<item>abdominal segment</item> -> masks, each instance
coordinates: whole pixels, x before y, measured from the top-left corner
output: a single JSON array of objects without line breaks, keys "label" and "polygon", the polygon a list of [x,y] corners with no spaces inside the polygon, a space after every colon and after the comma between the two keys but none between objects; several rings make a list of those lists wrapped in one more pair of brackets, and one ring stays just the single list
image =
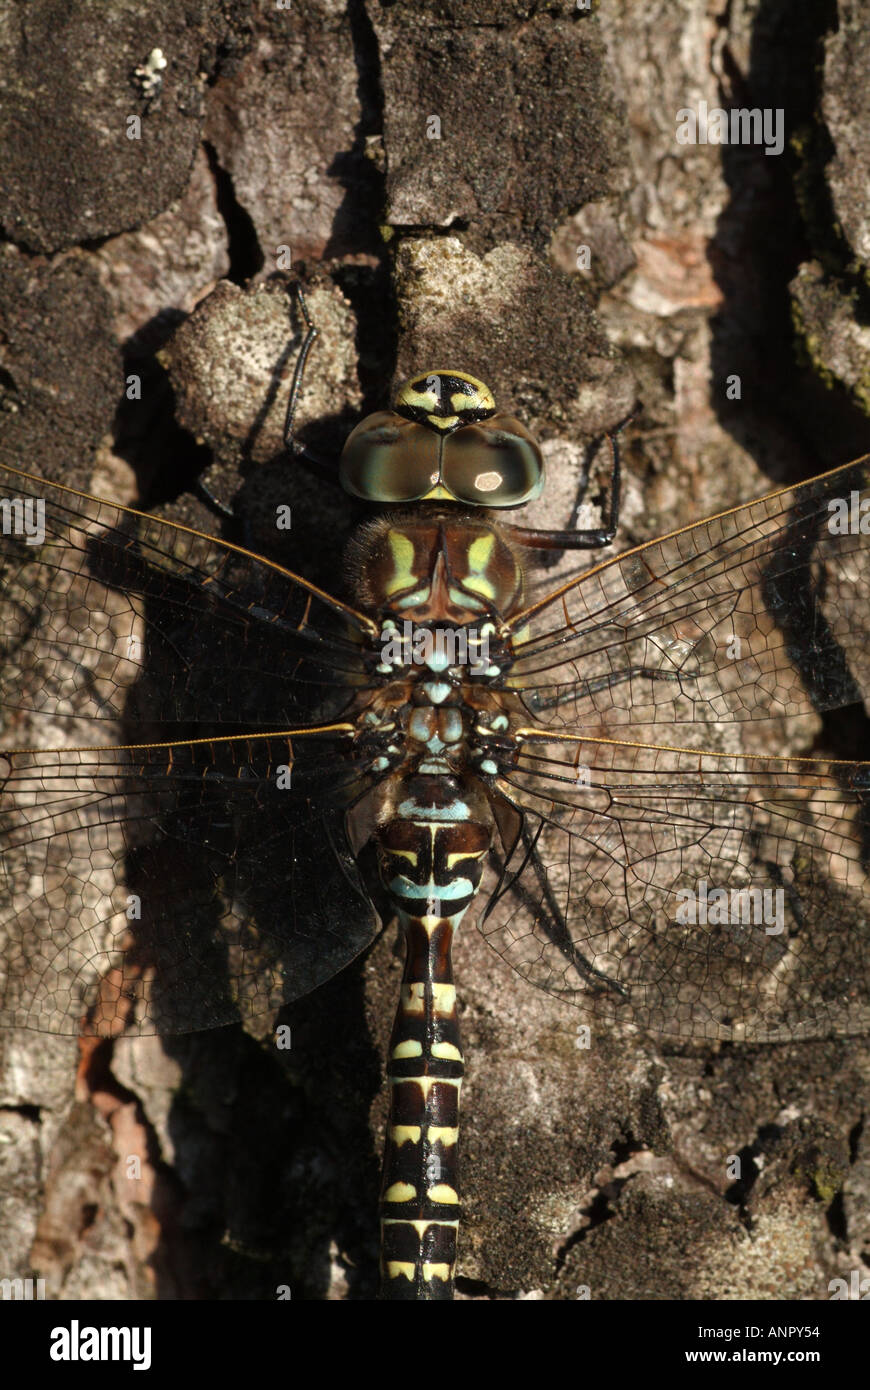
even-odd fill
[{"label": "abdominal segment", "polygon": [[393,816],[376,834],[381,879],[394,906],[405,937],[406,961],[398,1009],[391,1038],[388,1071],[391,1093],[381,1199],[382,1243],[382,1298],[432,1301],[452,1298],[459,1214],[458,1147],[460,1090],[464,1064],[460,1043],[451,957],[453,935],[477,891],[492,834],[491,824],[463,797],[460,779],[417,775],[406,779]]}]

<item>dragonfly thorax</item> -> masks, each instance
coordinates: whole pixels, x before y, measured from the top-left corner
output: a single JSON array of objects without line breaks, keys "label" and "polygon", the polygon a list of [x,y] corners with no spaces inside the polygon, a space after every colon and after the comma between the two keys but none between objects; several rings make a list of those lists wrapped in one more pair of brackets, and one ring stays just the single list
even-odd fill
[{"label": "dragonfly thorax", "polygon": [[401,628],[404,622],[459,628],[475,626],[489,619],[498,629],[523,605],[524,571],[515,551],[494,526],[467,515],[426,510],[422,515],[386,517],[362,525],[352,539],[347,554],[347,567],[354,596],[364,607]]}]

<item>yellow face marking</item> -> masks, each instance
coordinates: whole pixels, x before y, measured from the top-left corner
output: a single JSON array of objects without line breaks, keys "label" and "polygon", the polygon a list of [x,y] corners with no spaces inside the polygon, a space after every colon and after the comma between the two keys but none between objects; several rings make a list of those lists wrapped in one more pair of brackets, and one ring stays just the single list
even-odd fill
[{"label": "yellow face marking", "polygon": [[388,595],[398,591],[405,590],[417,583],[417,576],[413,573],[414,549],[412,541],[403,533],[391,530],[387,535],[393,560],[394,574],[387,580],[385,588]]},{"label": "yellow face marking", "polygon": [[435,428],[447,431],[455,427],[459,422],[459,417],[455,415],[446,417],[429,414],[426,419],[430,425]]},{"label": "yellow face marking", "polygon": [[459,1049],[451,1043],[443,1042],[435,1042],[432,1046],[431,1053],[433,1057],[449,1060],[463,1061],[463,1057]]},{"label": "yellow face marking", "polygon": [[454,500],[452,494],[443,486],[439,483],[424,495],[424,500],[437,500],[439,499]]},{"label": "yellow face marking", "polygon": [[396,408],[403,406],[414,409],[423,409],[429,411],[437,407],[439,400],[437,393],[428,389],[420,390],[415,388],[418,381],[426,381],[428,377],[440,375],[436,373],[429,373],[426,377],[413,379],[402,386],[397,394],[396,401]]},{"label": "yellow face marking", "polygon": [[446,1283],[449,1279],[451,1274],[451,1266],[447,1264],[440,1264],[424,1262],[422,1268],[423,1276],[425,1280],[439,1280]]},{"label": "yellow face marking", "polygon": [[393,1049],[392,1054],[393,1058],[400,1059],[422,1055],[422,1045],[419,1041],[407,1039],[400,1043]]},{"label": "yellow face marking", "polygon": [[454,372],[453,375],[475,386],[476,390],[470,395],[455,393],[451,398],[451,403],[457,411],[482,409],[495,411],[495,401],[490,389],[483,383],[474,378],[461,373]]},{"label": "yellow face marking", "polygon": [[392,1185],[384,1194],[383,1201],[388,1202],[404,1202],[413,1200],[417,1194],[417,1189],[408,1183],[398,1182]]},{"label": "yellow face marking", "polygon": [[429,1126],[427,1130],[427,1138],[429,1142],[433,1144],[439,1141],[445,1148],[454,1145],[458,1142],[459,1131],[458,1128],[452,1127]]},{"label": "yellow face marking", "polygon": [[400,1147],[405,1143],[416,1144],[420,1142],[422,1131],[420,1126],[392,1126],[390,1132],[390,1136],[393,1143]]},{"label": "yellow face marking", "polygon": [[437,1184],[427,1190],[427,1195],[430,1200],[443,1204],[459,1204],[459,1198],[455,1189],[446,1184]]},{"label": "yellow face marking", "polygon": [[456,413],[460,415],[468,411],[484,410],[494,412],[495,402],[492,393],[486,384],[468,374],[453,369],[441,368],[413,377],[402,385],[396,396],[396,407],[420,408],[433,412],[440,404],[439,392],[428,389],[426,384],[430,379],[448,377],[468,383],[473,389],[471,393],[455,392],[450,396],[450,403]]}]

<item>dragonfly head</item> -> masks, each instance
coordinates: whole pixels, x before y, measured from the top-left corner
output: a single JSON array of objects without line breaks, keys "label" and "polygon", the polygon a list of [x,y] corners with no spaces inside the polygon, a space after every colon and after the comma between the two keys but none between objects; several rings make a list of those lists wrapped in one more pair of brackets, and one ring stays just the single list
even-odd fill
[{"label": "dragonfly head", "polygon": [[376,412],[361,421],[347,439],[340,461],[340,479],[347,492],[369,501],[389,504],[422,501],[445,501],[490,508],[509,508],[523,505],[538,496],[543,486],[543,461],[539,447],[530,432],[514,417],[497,411],[491,389],[472,376],[452,370],[435,370],[412,377],[398,390],[393,410]]}]

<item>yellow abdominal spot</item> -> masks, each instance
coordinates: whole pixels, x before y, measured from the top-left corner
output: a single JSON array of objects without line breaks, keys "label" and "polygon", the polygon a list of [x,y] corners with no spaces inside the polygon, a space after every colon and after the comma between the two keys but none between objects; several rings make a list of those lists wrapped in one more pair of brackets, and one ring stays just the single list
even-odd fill
[{"label": "yellow abdominal spot", "polygon": [[458,1142],[459,1130],[455,1127],[448,1127],[430,1126],[427,1130],[427,1139],[432,1144],[439,1142],[446,1147],[456,1144]]},{"label": "yellow abdominal spot", "polygon": [[446,1204],[458,1204],[459,1200],[458,1195],[455,1189],[446,1184],[438,1184],[427,1189],[427,1196],[431,1201]]},{"label": "yellow abdominal spot", "polygon": [[429,1281],[436,1279],[445,1282],[450,1278],[451,1266],[447,1264],[439,1264],[424,1262],[422,1269],[424,1279]]},{"label": "yellow abdominal spot", "polygon": [[429,1093],[433,1086],[450,1087],[455,1088],[458,1094],[461,1088],[461,1078],[448,1078],[444,1077],[436,1078],[424,1075],[413,1077],[389,1077],[390,1085],[397,1086],[408,1085],[412,1084],[420,1087],[424,1101],[428,1099]]},{"label": "yellow abdominal spot", "polygon": [[454,984],[432,983],[433,1008],[436,1015],[443,1017],[451,1016],[455,1008],[456,992]]},{"label": "yellow abdominal spot", "polygon": [[462,1061],[463,1059],[462,1054],[458,1048],[451,1043],[445,1042],[437,1042],[432,1045],[431,1053],[433,1057],[443,1059]]},{"label": "yellow abdominal spot", "polygon": [[427,1229],[432,1227],[458,1230],[458,1220],[428,1219],[414,1219],[387,1217],[381,1222],[385,1226],[393,1226],[400,1225],[413,1227],[420,1238],[422,1238]]},{"label": "yellow abdominal spot", "polygon": [[422,1055],[422,1045],[418,1040],[407,1039],[398,1044],[392,1051],[393,1058],[400,1059]]},{"label": "yellow abdominal spot", "polygon": [[442,926],[444,919],[439,915],[431,915],[425,914],[418,919],[427,936],[431,938],[434,933]]},{"label": "yellow abdominal spot", "polygon": [[407,1183],[402,1182],[398,1182],[391,1185],[390,1187],[384,1194],[383,1200],[386,1202],[403,1202],[413,1200],[417,1194],[416,1188]]},{"label": "yellow abdominal spot", "polygon": [[408,1142],[416,1144],[420,1142],[422,1131],[420,1126],[392,1126],[390,1133],[391,1139],[393,1143],[400,1147],[404,1143]]},{"label": "yellow abdominal spot", "polygon": [[490,581],[481,575],[475,575],[471,574],[463,579],[463,586],[466,590],[490,599],[494,598],[495,592],[494,587]]},{"label": "yellow abdominal spot", "polygon": [[400,1003],[402,1012],[408,1015],[423,1015],[425,1008],[424,990],[426,985],[422,982],[414,982],[409,984],[402,984],[400,991]]},{"label": "yellow abdominal spot", "polygon": [[414,1276],[414,1263],[388,1261],[386,1267],[387,1276],[391,1279],[403,1277],[412,1283]]}]

